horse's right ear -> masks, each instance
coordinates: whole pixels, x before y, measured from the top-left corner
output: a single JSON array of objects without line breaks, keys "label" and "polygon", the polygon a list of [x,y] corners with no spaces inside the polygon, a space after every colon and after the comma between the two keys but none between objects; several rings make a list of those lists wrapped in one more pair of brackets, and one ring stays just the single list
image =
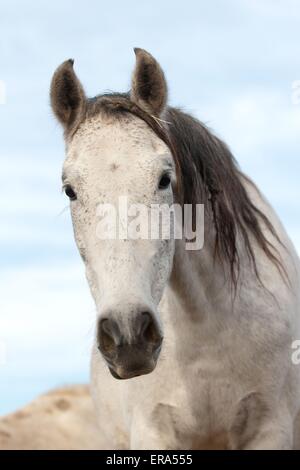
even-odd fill
[{"label": "horse's right ear", "polygon": [[63,126],[65,130],[68,130],[74,123],[80,114],[84,111],[86,103],[86,97],[83,88],[74,71],[73,66],[74,61],[70,59],[61,64],[54,73],[51,84],[50,95],[52,108],[57,118]]}]

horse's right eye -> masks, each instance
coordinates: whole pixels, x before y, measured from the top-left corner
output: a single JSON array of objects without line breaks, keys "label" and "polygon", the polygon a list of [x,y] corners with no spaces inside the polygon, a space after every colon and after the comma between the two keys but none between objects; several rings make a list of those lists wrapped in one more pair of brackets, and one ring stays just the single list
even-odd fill
[{"label": "horse's right eye", "polygon": [[68,196],[71,201],[76,200],[77,198],[76,194],[72,187],[70,185],[66,185],[64,189],[66,195]]}]

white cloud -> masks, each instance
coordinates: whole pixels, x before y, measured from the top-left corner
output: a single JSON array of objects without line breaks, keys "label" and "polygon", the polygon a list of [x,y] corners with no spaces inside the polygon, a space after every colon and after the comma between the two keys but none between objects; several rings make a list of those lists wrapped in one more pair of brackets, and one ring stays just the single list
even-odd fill
[{"label": "white cloud", "polygon": [[[277,148],[279,146],[289,147],[297,143],[300,126],[300,106],[293,106],[291,102],[291,94],[292,92],[291,83],[286,83],[285,88],[278,90],[262,88],[258,89],[254,87],[250,91],[237,92],[221,99],[216,98],[211,106],[209,101],[202,106],[198,105],[198,115],[202,117],[205,116],[205,120],[232,146],[240,153],[236,156],[239,158],[244,154],[248,156],[252,154],[251,158],[254,162],[259,158],[262,151],[266,150],[266,146]],[[286,155],[282,155],[282,159],[286,159]]]},{"label": "white cloud", "polygon": [[[0,344],[5,346],[5,362],[0,365],[0,381],[2,390],[6,391],[5,396],[0,398],[7,400],[7,404],[13,409],[17,404],[22,403],[22,389],[31,399],[36,394],[53,387],[78,380],[86,380],[88,373],[91,347],[96,315],[94,306],[85,279],[82,265],[73,263],[68,265],[61,263],[56,265],[5,269],[0,271],[1,282],[0,299]],[[14,402],[10,404],[10,397],[11,393],[9,388],[19,390],[19,394],[13,391]],[[0,402],[0,411],[4,412],[8,410],[3,402]]]},{"label": "white cloud", "polygon": [[22,268],[10,268],[0,271],[2,280],[1,284],[0,309],[1,313],[0,322],[1,335],[8,339],[14,338],[15,346],[20,350],[24,347],[32,348],[41,347],[50,343],[54,346],[61,345],[65,340],[75,344],[79,336],[83,339],[91,326],[91,314],[95,309],[86,284],[83,267],[79,262],[66,265],[60,262],[56,265],[38,266],[26,266]]}]

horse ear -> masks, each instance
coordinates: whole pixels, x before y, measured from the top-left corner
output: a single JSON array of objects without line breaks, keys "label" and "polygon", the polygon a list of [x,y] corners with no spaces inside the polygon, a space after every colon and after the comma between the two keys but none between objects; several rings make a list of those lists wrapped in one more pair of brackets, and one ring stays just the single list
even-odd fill
[{"label": "horse ear", "polygon": [[86,102],[85,94],[83,88],[74,71],[73,66],[74,62],[71,58],[60,65],[55,72],[52,79],[50,93],[51,105],[55,115],[66,130],[71,127],[84,109]]},{"label": "horse ear", "polygon": [[136,64],[132,79],[132,85],[130,97],[133,102],[134,102],[147,112],[156,116],[160,116],[166,107],[167,97],[167,86],[164,74],[160,66],[153,56],[143,49],[135,48],[134,51],[136,55]]}]

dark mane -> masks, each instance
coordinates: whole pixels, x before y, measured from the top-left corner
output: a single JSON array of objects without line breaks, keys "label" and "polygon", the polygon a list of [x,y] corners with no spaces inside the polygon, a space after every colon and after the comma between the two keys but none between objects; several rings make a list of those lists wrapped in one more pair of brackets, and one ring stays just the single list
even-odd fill
[{"label": "dark mane", "polygon": [[240,269],[240,259],[238,245],[238,236],[241,236],[247,255],[259,280],[255,256],[251,241],[253,238],[265,254],[277,267],[282,274],[284,269],[275,249],[265,236],[261,227],[261,222],[266,226],[280,244],[280,241],[270,221],[251,201],[241,181],[242,175],[238,168],[237,164],[227,145],[218,138],[200,121],[176,108],[168,107],[162,120],[148,114],[130,100],[129,94],[106,94],[88,100],[84,118],[89,118],[101,113],[118,118],[131,113],[145,121],[155,133],[161,139],[168,145],[174,157],[176,163],[179,183],[178,193],[180,194],[182,203],[191,204],[201,203],[210,208],[215,229],[215,255],[224,263],[229,265],[232,281],[236,288]]}]

